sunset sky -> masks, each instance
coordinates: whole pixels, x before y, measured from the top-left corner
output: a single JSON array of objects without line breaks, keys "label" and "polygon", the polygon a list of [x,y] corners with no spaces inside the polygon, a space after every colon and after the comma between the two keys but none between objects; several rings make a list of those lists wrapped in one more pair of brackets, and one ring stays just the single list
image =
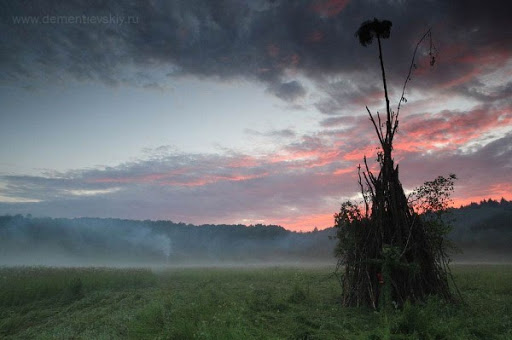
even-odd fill
[{"label": "sunset sky", "polygon": [[429,67],[428,44],[422,45],[402,109],[394,154],[406,192],[439,175],[457,174],[454,198],[457,205],[488,198],[512,198],[512,3],[506,1],[442,0],[423,1],[329,0],[295,1],[282,0],[180,1],[0,1],[0,214],[30,213],[36,216],[67,217],[109,217],[139,219],[162,219],[195,224],[211,223],[278,224],[295,231],[330,227],[343,199],[358,199],[357,167],[365,154],[374,164],[377,140],[364,105],[374,112],[385,112],[376,44],[363,48],[353,34],[362,22],[375,17],[392,21],[391,38],[382,42],[393,107],[397,105],[416,42],[429,27],[438,56],[434,67]]}]

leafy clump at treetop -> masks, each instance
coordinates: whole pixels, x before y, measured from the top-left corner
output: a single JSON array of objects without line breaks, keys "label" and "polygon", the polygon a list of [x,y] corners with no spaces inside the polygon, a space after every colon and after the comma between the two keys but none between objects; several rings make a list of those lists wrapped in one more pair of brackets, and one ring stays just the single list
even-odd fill
[{"label": "leafy clump at treetop", "polygon": [[386,113],[384,123],[378,112],[376,120],[370,110],[366,108],[378,138],[380,146],[377,158],[380,168],[379,174],[375,176],[364,157],[364,170],[359,166],[359,183],[364,200],[359,204],[348,201],[342,204],[340,212],[334,215],[338,242],[334,253],[338,258],[338,265],[336,271],[343,289],[343,304],[347,306],[401,306],[408,300],[412,302],[423,301],[430,295],[437,295],[449,301],[455,300],[449,285],[450,272],[448,266],[450,245],[445,238],[450,229],[441,217],[449,204],[456,176],[452,174],[447,177],[439,177],[433,181],[427,182],[407,198],[399,178],[399,170],[392,157],[393,139],[398,128],[400,104],[406,102],[405,91],[415,65],[416,54],[423,41],[429,40],[429,48],[430,64],[434,66],[436,50],[432,43],[431,30],[427,31],[417,43],[409,70],[396,111],[391,110],[389,100],[382,50],[381,39],[389,39],[392,23],[387,20],[380,21],[375,19],[363,23],[355,35],[363,46],[369,46],[375,38],[378,43],[379,58],[382,75]]}]

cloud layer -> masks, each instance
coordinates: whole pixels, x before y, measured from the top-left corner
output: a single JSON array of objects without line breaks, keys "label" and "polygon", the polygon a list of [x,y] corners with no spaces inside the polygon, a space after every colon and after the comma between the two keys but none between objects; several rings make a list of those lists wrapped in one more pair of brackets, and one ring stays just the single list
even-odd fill
[{"label": "cloud layer", "polygon": [[[248,129],[247,134],[257,138],[279,140],[274,151],[257,155],[229,150],[216,154],[189,154],[170,152],[109,168],[79,170],[35,176],[11,175],[2,177],[3,187],[0,196],[12,203],[0,203],[0,212],[25,212],[62,216],[118,216],[132,218],[163,218],[194,223],[276,223],[291,228],[328,227],[341,199],[357,194],[356,167],[364,155],[374,156],[376,144],[372,129],[364,110],[366,104],[374,112],[384,110],[375,46],[361,47],[353,35],[361,22],[375,16],[393,21],[391,38],[383,43],[392,99],[399,96],[413,48],[425,29],[431,26],[438,59],[433,69],[428,64],[429,43],[421,47],[412,79],[407,91],[394,153],[401,164],[403,182],[409,189],[439,175],[454,172],[461,178],[456,193],[458,203],[486,197],[512,197],[510,182],[512,151],[512,37],[508,29],[512,4],[501,1],[422,1],[361,1],[337,0],[292,1],[147,1],[127,4],[116,1],[69,2],[45,1],[36,3],[23,1],[2,3],[0,49],[1,84],[5,86],[37,87],[54,82],[80,81],[152,88],[166,85],[174,79],[189,76],[227,81],[240,78],[259,83],[266,88],[268,94],[280,98],[292,108],[315,112],[321,118],[313,133],[301,134],[291,129],[260,132]],[[73,24],[16,23],[20,18],[42,20],[45,16],[135,18],[135,23]]]},{"label": "cloud layer", "polygon": [[[1,179],[6,184],[2,194],[34,203],[2,203],[0,208],[5,211],[69,217],[86,216],[167,219],[192,223],[274,223],[297,229],[310,229],[314,227],[326,227],[332,225],[332,216],[342,199],[353,197],[357,193],[356,168],[364,154],[371,156],[376,144],[370,142],[366,144],[357,135],[368,127],[368,121],[362,121],[351,130],[328,136],[304,136],[277,153],[258,157],[235,153],[219,155],[207,154],[170,154],[104,169],[74,171],[43,176],[5,176]],[[463,203],[484,197],[510,197],[509,179],[512,166],[512,135],[510,133],[472,151],[464,152],[450,144],[439,147],[436,137],[413,147],[404,142],[397,144],[397,153],[401,157],[402,180],[405,186],[410,189],[440,174],[457,173],[460,178],[456,193],[456,202]],[[412,134],[400,138],[406,140],[414,138]]]},{"label": "cloud layer", "polygon": [[[354,102],[379,90],[375,81],[375,49],[359,47],[353,34],[362,21],[378,16],[393,21],[392,37],[385,45],[385,52],[394,55],[387,59],[389,79],[398,86],[403,79],[413,46],[426,28],[432,27],[436,45],[440,52],[439,73],[424,77],[415,85],[423,88],[442,85],[458,91],[478,91],[475,77],[504,64],[509,60],[512,47],[510,35],[504,27],[508,27],[510,5],[499,1],[487,1],[484,7],[479,1],[430,1],[426,2],[322,0],[308,1],[223,1],[219,2],[197,1],[147,1],[128,4],[114,0],[87,2],[87,7],[75,2],[44,1],[36,3],[23,1],[3,3],[0,27],[4,33],[0,39],[3,52],[0,64],[5,71],[2,77],[4,82],[19,81],[32,84],[35,77],[65,81],[69,77],[86,80],[102,81],[108,84],[131,83],[149,86],[163,79],[148,79],[138,71],[153,68],[167,71],[167,76],[193,75],[203,77],[233,78],[244,77],[260,81],[268,87],[269,91],[282,99],[292,101],[306,94],[306,89],[295,76],[300,73],[324,87],[327,97],[317,105],[329,114]],[[110,19],[107,24],[43,24],[44,19],[53,16],[56,20],[83,16],[86,20],[94,17]],[[39,23],[18,23],[31,18]],[[128,24],[128,18],[136,21]],[[341,101],[334,105],[330,101]]]}]

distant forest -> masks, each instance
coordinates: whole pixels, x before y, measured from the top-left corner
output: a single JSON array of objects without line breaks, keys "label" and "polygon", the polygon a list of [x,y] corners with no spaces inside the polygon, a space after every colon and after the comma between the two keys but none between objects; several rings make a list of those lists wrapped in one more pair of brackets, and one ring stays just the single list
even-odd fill
[{"label": "distant forest", "polygon": [[[169,221],[132,220],[93,218],[43,218],[19,215],[11,216],[0,216],[0,265],[145,265],[149,264],[186,265],[265,264],[308,264],[335,262],[333,251],[336,242],[329,237],[335,234],[334,228],[309,232],[294,232],[275,225],[194,225]],[[485,261],[502,261],[512,258],[512,202],[504,199],[500,201],[490,199],[450,210],[453,228],[449,238],[465,252],[454,256],[456,260]]]}]

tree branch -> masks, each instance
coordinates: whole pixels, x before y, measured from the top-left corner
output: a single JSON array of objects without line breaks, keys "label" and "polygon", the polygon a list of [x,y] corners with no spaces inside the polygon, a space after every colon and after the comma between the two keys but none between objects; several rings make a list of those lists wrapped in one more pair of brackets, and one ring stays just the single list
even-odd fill
[{"label": "tree branch", "polygon": [[358,168],[358,180],[363,198],[365,206],[365,217],[368,217],[369,207],[363,184],[362,185],[361,171],[361,167],[359,163]]},{"label": "tree branch", "polygon": [[[384,145],[384,140],[380,132],[379,133],[379,128],[378,128],[376,123],[368,107],[366,106],[367,111],[369,115],[371,121],[374,127],[380,142],[383,147]],[[379,123],[380,121],[380,116],[379,118]]]},{"label": "tree branch", "polygon": [[401,103],[405,101],[405,93],[408,82],[411,80],[411,76],[414,68],[415,68],[415,61],[417,52],[419,47],[425,38],[430,37],[431,40],[431,28],[429,28],[420,39],[417,43],[415,48],[413,54],[411,62],[406,79],[403,86],[402,92],[397,108],[394,125],[392,130],[393,136],[396,131],[398,127],[398,118],[401,106]]}]

